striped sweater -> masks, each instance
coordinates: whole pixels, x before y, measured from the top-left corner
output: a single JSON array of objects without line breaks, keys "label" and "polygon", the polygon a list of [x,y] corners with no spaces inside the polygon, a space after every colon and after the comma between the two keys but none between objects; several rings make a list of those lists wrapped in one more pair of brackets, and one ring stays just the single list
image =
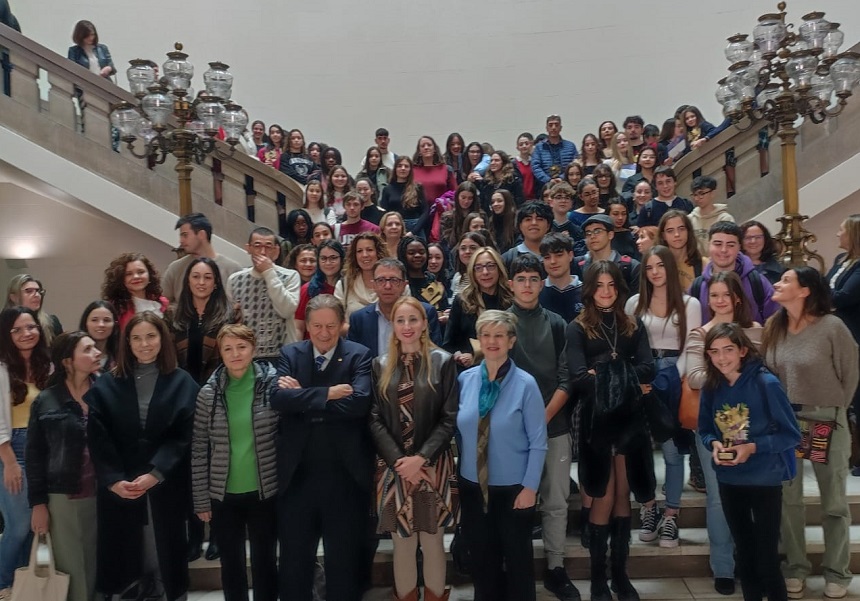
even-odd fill
[{"label": "striped sweater", "polygon": [[[219,366],[198,394],[195,414],[192,444],[192,488],[194,509],[195,513],[211,512],[211,499],[222,501],[225,495],[230,459],[230,440],[225,393],[229,378],[226,367]],[[272,497],[277,493],[276,438],[280,416],[269,405],[269,393],[276,379],[276,370],[265,362],[256,360],[251,367],[255,372],[254,400],[252,405],[254,438],[259,482],[258,494],[262,500]]]},{"label": "striped sweater", "polygon": [[301,283],[299,275],[296,271],[278,266],[275,266],[260,274],[252,268],[247,268],[232,274],[228,280],[227,295],[240,305],[244,323],[255,331],[257,338],[256,357],[273,358],[279,355],[281,346],[298,341],[294,320],[295,312],[298,306]]}]

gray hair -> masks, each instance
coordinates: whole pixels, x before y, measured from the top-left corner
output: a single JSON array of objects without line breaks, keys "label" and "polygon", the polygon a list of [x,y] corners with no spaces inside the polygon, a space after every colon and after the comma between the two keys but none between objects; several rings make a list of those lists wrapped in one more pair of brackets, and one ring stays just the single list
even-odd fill
[{"label": "gray hair", "polygon": [[345,320],[345,309],[342,303],[332,295],[328,294],[321,294],[309,300],[305,310],[305,319],[309,321],[312,312],[316,310],[327,309],[331,309],[337,314],[338,318],[342,324]]},{"label": "gray hair", "polygon": [[476,322],[476,333],[480,336],[482,329],[487,326],[501,326],[505,328],[509,336],[515,336],[518,320],[517,316],[510,312],[498,310],[485,310],[478,318]]}]

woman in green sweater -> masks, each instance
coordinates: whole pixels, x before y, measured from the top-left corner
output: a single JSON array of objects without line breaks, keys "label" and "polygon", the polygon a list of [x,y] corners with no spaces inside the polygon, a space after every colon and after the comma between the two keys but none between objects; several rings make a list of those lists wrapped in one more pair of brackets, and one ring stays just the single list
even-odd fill
[{"label": "woman in green sweater", "polygon": [[255,601],[273,601],[277,600],[276,527],[276,504],[277,484],[275,440],[279,417],[269,406],[268,397],[277,373],[267,362],[253,360],[256,344],[254,331],[243,325],[226,325],[218,332],[217,341],[223,365],[218,367],[201,390],[197,400],[192,441],[192,482],[194,509],[200,519],[207,523],[213,518],[221,552],[221,575],[225,601],[248,601],[248,583],[246,571],[245,534],[247,528],[251,552],[251,568]]},{"label": "woman in green sweater", "polygon": [[[858,383],[858,348],[849,330],[840,319],[832,314],[829,288],[820,273],[813,268],[804,266],[788,270],[774,286],[773,300],[783,307],[768,320],[763,334],[762,349],[767,367],[779,378],[801,422],[835,422],[827,455],[827,463],[812,461],[820,493],[825,550],[821,564],[826,582],[824,598],[837,599],[845,597],[851,580],[849,527],[851,520],[846,494],[846,480],[849,468],[850,440],[846,412]],[[787,560],[783,571],[789,598],[802,598],[811,565],[806,555],[805,532],[805,510],[803,500],[803,461],[798,461],[796,478],[783,484],[781,539]]]}]

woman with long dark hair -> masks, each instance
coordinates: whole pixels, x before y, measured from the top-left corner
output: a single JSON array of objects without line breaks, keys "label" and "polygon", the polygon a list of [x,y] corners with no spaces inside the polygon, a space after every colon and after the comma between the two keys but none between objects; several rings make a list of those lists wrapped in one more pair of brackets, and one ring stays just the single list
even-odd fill
[{"label": "woman with long dark hair", "polygon": [[418,299],[406,296],[396,300],[391,313],[392,332],[387,351],[373,361],[373,403],[370,416],[370,429],[384,468],[376,487],[377,494],[378,532],[391,532],[394,552],[395,599],[416,601],[418,580],[415,564],[416,551],[420,544],[423,559],[424,599],[428,601],[448,600],[448,592],[445,588],[446,561],[442,538],[445,528],[453,525],[456,517],[452,503],[451,481],[455,472],[451,440],[455,428],[459,399],[456,363],[451,355],[433,344],[429,336],[426,312]]},{"label": "woman with long dark hair", "polygon": [[597,165],[603,163],[604,158],[601,148],[599,139],[594,134],[588,133],[582,138],[581,149],[581,155],[574,160],[583,167],[584,175],[591,175]]},{"label": "woman with long dark hair", "polygon": [[[773,298],[782,308],[766,322],[762,343],[762,352],[766,365],[781,381],[803,427],[814,429],[816,424],[824,423],[834,427],[826,451],[827,463],[811,462],[820,492],[822,510],[828,517],[822,521],[825,548],[822,568],[825,575],[825,597],[844,598],[851,580],[849,527],[851,521],[846,492],[846,475],[849,469],[850,439],[846,411],[854,396],[860,377],[860,361],[857,344],[845,324],[832,313],[831,291],[822,276],[814,267],[803,266],[787,270],[774,286]],[[798,598],[802,595],[811,567],[807,554],[805,536],[806,516],[803,498],[803,481],[804,461],[797,461],[797,476],[783,485],[781,537],[786,563],[783,572],[789,597]]]},{"label": "woman with long dark hair", "polygon": [[597,396],[597,375],[611,368],[610,364],[620,361],[627,363],[627,372],[633,371],[638,382],[647,383],[653,380],[654,365],[646,329],[642,321],[625,313],[627,287],[620,268],[611,261],[595,261],[586,270],[582,292],[583,311],[569,326],[566,333],[568,362],[572,383],[580,392],[579,476],[582,490],[593,498],[589,516],[591,571],[591,598],[596,601],[610,601],[612,597],[607,581],[606,548],[611,546],[611,576],[613,587],[620,600],[631,601],[640,599],[627,575],[631,518],[630,493],[642,504],[652,498],[656,487],[650,436],[639,396],[635,388],[638,384],[632,381],[623,398],[614,399],[618,404],[611,412],[605,403],[608,399]]},{"label": "woman with long dark hair", "polygon": [[319,179],[320,171],[320,166],[308,153],[305,146],[305,139],[303,133],[297,129],[291,129],[287,136],[286,145],[279,162],[279,170],[299,183],[306,186],[311,179]]},{"label": "woman with long dark hair", "polygon": [[458,185],[454,197],[454,203],[451,209],[442,214],[440,221],[440,225],[443,239],[449,248],[453,248],[459,238],[465,230],[463,224],[466,216],[478,208],[479,193],[477,188],[472,182],[466,181]]},{"label": "woman with long dark hair", "polygon": [[677,274],[682,290],[688,290],[696,278],[701,275],[707,262],[700,253],[692,222],[685,212],[671,208],[663,215],[658,224],[658,244],[665,246],[672,252],[677,269]]},{"label": "woman with long dark hair", "polygon": [[[429,136],[422,136],[418,141],[415,152],[412,158],[413,166],[413,175],[415,183],[422,186],[427,203],[431,203],[437,198],[441,197],[446,192],[455,190],[457,186],[457,180],[453,170],[444,160],[438,146],[433,138]],[[409,229],[414,233],[419,234],[422,230]]]},{"label": "woman with long dark hair", "polygon": [[435,276],[437,281],[443,284],[446,290],[446,297],[450,300],[451,296],[450,292],[451,286],[451,267],[449,263],[449,254],[447,248],[441,243],[436,242],[428,244],[428,263],[427,270]]},{"label": "woman with long dark hair", "polygon": [[[674,276],[678,268],[673,254],[667,246],[656,245],[642,255],[642,273],[639,291],[627,301],[625,309],[628,314],[641,320],[647,333],[657,372],[673,369],[677,372],[678,379],[687,372],[683,353],[690,330],[701,326],[701,307],[699,301],[686,294],[678,278]],[[686,432],[662,443],[665,471],[666,499],[662,519],[656,524],[658,512],[655,502],[651,498],[642,506],[642,526],[639,538],[647,542],[658,538],[660,548],[673,548],[679,545],[679,534],[677,520],[681,505],[681,497],[684,484],[684,464],[681,445],[688,451],[691,440]]]},{"label": "woman with long dark hair", "polygon": [[99,378],[83,398],[89,406],[88,441],[97,476],[97,590],[107,594],[120,594],[139,581],[141,594],[157,597],[165,594],[168,601],[183,599],[188,590],[187,544],[185,524],[190,488],[190,444],[195,402],[199,387],[187,372],[178,368],[175,352],[166,323],[152,311],[132,315],[124,331],[115,370]]},{"label": "woman with long dark hair", "polygon": [[490,205],[490,198],[494,192],[504,189],[512,194],[517,207],[521,206],[524,201],[522,182],[519,178],[519,174],[506,152],[497,151],[491,154],[489,166],[480,186],[481,194],[481,208],[488,214]]},{"label": "woman with long dark hair", "polygon": [[120,330],[118,323],[118,316],[112,304],[106,301],[98,300],[90,303],[85,309],[80,319],[79,330],[86,332],[95,342],[96,346],[101,353],[100,358],[102,372],[110,371],[115,365],[119,342]]},{"label": "woman with long dark hair", "polygon": [[28,500],[28,484],[24,472],[25,451],[32,405],[39,393],[46,388],[51,367],[49,352],[36,315],[31,309],[19,306],[0,311],[0,475],[2,482],[0,489],[0,508],[5,526],[0,542],[0,592],[9,597],[15,570],[27,563],[30,546],[31,509]]},{"label": "woman with long dark hair", "polygon": [[279,169],[281,156],[284,151],[285,143],[285,138],[283,129],[278,124],[271,124],[269,130],[268,141],[264,147],[257,152],[257,158],[263,163],[275,169]]},{"label": "woman with long dark hair", "polygon": [[53,338],[64,332],[62,326],[57,316],[44,311],[44,302],[46,295],[46,291],[41,282],[29,274],[21,274],[11,278],[7,291],[5,308],[10,308],[16,306],[22,306],[28,308],[34,312],[41,327],[42,335],[45,339],[46,344],[50,347]]},{"label": "woman with long dark hair", "polygon": [[311,216],[305,209],[294,209],[287,214],[284,226],[280,234],[284,241],[284,251],[288,253],[296,246],[303,244],[309,244],[311,241],[311,227],[313,223]]},{"label": "woman with long dark hair", "polygon": [[354,180],[343,165],[338,164],[330,168],[325,183],[325,195],[327,208],[335,213],[338,221],[344,220],[343,196],[354,189]]},{"label": "woman with long dark hair", "polygon": [[443,155],[443,160],[451,169],[455,175],[458,184],[463,182],[462,176],[464,157],[465,143],[463,138],[458,132],[453,132],[447,137],[445,145],[445,152]]},{"label": "woman with long dark hair", "polygon": [[403,233],[409,232],[426,238],[426,230],[429,225],[429,204],[425,196],[424,188],[414,179],[415,173],[412,160],[405,156],[398,156],[395,165],[393,181],[384,189],[379,205],[386,211],[394,211],[400,213],[405,223],[406,229]]},{"label": "woman with long dark hair", "polygon": [[309,338],[305,329],[306,306],[309,300],[320,294],[334,294],[335,288],[341,277],[345,254],[343,247],[337,240],[331,239],[320,242],[316,249],[317,257],[317,269],[309,281],[301,287],[299,301],[294,320],[299,338],[304,339]]},{"label": "woman with long dark hair", "polygon": [[525,201],[533,200],[536,196],[535,181],[533,172],[530,165],[531,157],[534,147],[534,137],[528,132],[524,132],[518,136],[516,144],[518,155],[511,160],[518,171],[522,181],[523,195]]},{"label": "woman with long dark hair", "polygon": [[612,159],[610,146],[615,134],[619,132],[617,125],[612,121],[604,121],[599,125],[598,132],[601,150],[605,159]]},{"label": "woman with long dark hair", "polygon": [[517,233],[516,226],[516,204],[513,196],[509,191],[502,189],[493,193],[490,199],[490,209],[487,227],[499,251],[504,253],[515,245]]},{"label": "woman with long dark hair", "polygon": [[366,152],[364,164],[364,168],[358,172],[356,179],[363,178],[367,178],[376,192],[376,196],[380,197],[384,189],[392,179],[392,172],[383,164],[381,150],[376,146],[371,146]]},{"label": "woman with long dark hair", "polygon": [[122,330],[136,313],[150,311],[162,316],[168,307],[169,301],[163,296],[158,272],[149,259],[140,253],[124,253],[111,261],[105,272],[105,277],[102,286],[102,298],[113,304],[119,316],[119,325]]},{"label": "woman with long dark hair", "polygon": [[632,198],[633,191],[638,183],[644,181],[650,184],[654,181],[654,174],[657,164],[658,155],[656,150],[649,146],[645,146],[640,150],[636,160],[636,173],[627,178],[622,187],[622,195],[628,198]]},{"label": "woman with long dark hair", "polygon": [[58,570],[69,575],[68,601],[91,601],[95,598],[96,562],[96,475],[87,444],[87,424],[89,408],[83,397],[101,369],[101,354],[94,340],[83,331],[64,333],[55,340],[52,350],[53,372],[46,386],[33,403],[29,421],[25,464],[27,476],[29,501],[32,511],[31,527],[36,536],[50,533],[54,561]]}]

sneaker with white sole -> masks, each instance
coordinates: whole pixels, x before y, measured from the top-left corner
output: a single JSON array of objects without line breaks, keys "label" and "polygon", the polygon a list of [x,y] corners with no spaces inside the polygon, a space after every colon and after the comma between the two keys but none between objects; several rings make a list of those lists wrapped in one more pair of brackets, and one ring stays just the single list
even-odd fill
[{"label": "sneaker with white sole", "polygon": [[803,579],[795,578],[786,578],[785,581],[786,589],[788,598],[793,599],[803,599],[805,587],[805,582]]},{"label": "sneaker with white sole", "polygon": [[11,588],[5,588],[1,590],[0,591],[0,601],[5,601],[11,599]]},{"label": "sneaker with white sole", "polygon": [[649,542],[656,540],[659,520],[659,513],[656,504],[649,507],[644,505],[640,507],[640,523],[639,537],[640,541]]},{"label": "sneaker with white sole", "polygon": [[824,597],[828,599],[841,599],[846,597],[848,593],[848,589],[840,584],[833,582],[827,582],[824,591]]},{"label": "sneaker with white sole", "polygon": [[676,548],[679,544],[679,532],[676,520],[677,515],[668,515],[664,514],[661,520],[658,528],[659,546],[663,548]]}]

